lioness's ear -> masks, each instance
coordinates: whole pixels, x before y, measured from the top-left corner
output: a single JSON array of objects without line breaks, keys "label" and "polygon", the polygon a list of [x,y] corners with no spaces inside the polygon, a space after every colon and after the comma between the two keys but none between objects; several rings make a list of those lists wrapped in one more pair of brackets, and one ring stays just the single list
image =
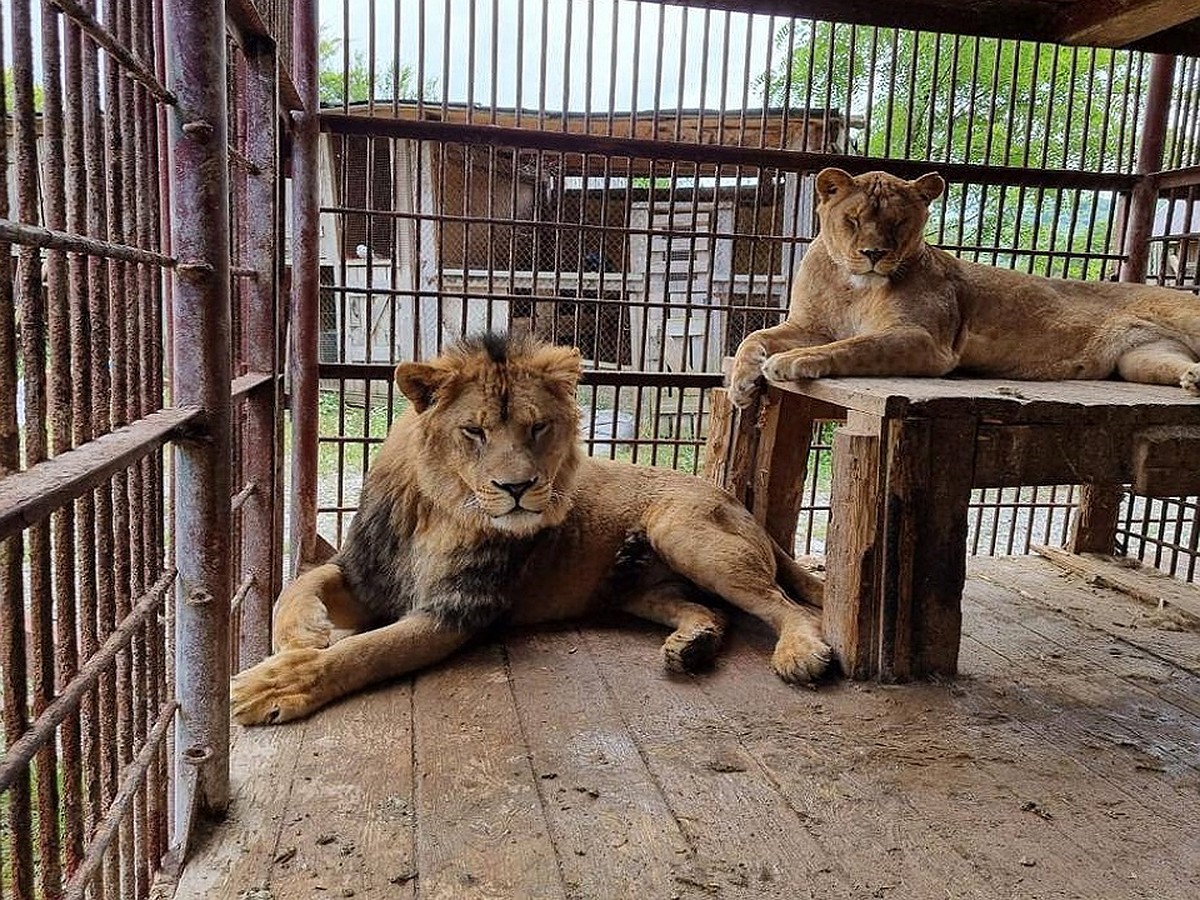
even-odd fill
[{"label": "lioness's ear", "polygon": [[573,347],[549,346],[539,350],[530,362],[550,380],[562,384],[567,392],[574,392],[583,368],[580,351]]},{"label": "lioness's ear", "polygon": [[816,191],[822,200],[826,200],[839,193],[846,193],[853,185],[853,177],[847,172],[838,168],[825,168],[818,173],[815,183]]},{"label": "lioness's ear", "polygon": [[915,180],[912,184],[923,198],[927,204],[931,202],[941,195],[945,188],[945,183],[942,177],[937,173],[928,173]]},{"label": "lioness's ear", "polygon": [[418,412],[423,412],[433,403],[437,390],[443,386],[450,377],[450,373],[444,368],[426,363],[414,362],[406,362],[398,365],[395,371],[395,381],[402,393],[411,401]]}]

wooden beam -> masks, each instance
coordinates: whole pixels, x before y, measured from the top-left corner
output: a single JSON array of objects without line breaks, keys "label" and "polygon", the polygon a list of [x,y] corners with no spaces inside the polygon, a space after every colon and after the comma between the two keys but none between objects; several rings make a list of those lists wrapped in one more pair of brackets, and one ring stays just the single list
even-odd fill
[{"label": "wooden beam", "polygon": [[1121,47],[1200,17],[1200,0],[1101,0],[1097,2],[1064,4],[1064,8],[1058,15],[1057,40],[1062,43],[1094,46]]},{"label": "wooden beam", "polygon": [[1097,554],[1080,555],[1058,548],[1034,545],[1032,550],[1061,568],[1082,577],[1088,584],[1116,590],[1154,608],[1173,607],[1195,621],[1200,623],[1200,589],[1193,585],[1185,584],[1155,569],[1140,565],[1136,561]]}]

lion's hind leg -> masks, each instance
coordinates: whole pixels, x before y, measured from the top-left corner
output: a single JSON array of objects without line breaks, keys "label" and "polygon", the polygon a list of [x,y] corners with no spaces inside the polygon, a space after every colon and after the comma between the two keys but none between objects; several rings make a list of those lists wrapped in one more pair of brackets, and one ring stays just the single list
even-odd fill
[{"label": "lion's hind leg", "polygon": [[667,580],[650,586],[621,602],[620,608],[636,616],[674,629],[664,642],[661,649],[664,666],[669,671],[683,674],[701,671],[712,666],[723,639],[726,626],[726,617],[718,611],[694,602],[688,598],[695,588],[679,580]]},{"label": "lion's hind leg", "polygon": [[770,625],[778,635],[771,666],[781,678],[792,683],[815,680],[828,669],[832,652],[822,637],[818,613],[787,598],[777,582],[774,550],[771,540],[745,509],[724,494],[687,503],[675,498],[669,509],[664,506],[647,532],[655,551],[671,568],[707,592],[715,594]]},{"label": "lion's hind leg", "polygon": [[373,617],[356,599],[345,582],[341,568],[333,563],[326,563],[303,573],[283,590],[275,603],[272,630],[272,644],[275,651],[305,648],[325,648],[343,638],[374,625]]},{"label": "lion's hind leg", "polygon": [[1170,339],[1161,339],[1132,348],[1121,355],[1117,363],[1117,370],[1123,380],[1139,383],[1173,385],[1177,384],[1192,393],[1200,394],[1200,362],[1190,348],[1178,341]]}]

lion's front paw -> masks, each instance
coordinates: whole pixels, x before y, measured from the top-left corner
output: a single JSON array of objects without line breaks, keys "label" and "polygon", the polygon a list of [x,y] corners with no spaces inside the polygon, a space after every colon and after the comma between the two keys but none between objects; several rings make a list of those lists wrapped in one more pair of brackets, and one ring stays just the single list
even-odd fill
[{"label": "lion's front paw", "polygon": [[773,382],[786,383],[817,378],[829,373],[826,360],[820,355],[803,350],[792,350],[770,356],[762,365],[762,371],[767,380]]},{"label": "lion's front paw", "polygon": [[823,675],[828,668],[832,658],[831,648],[817,636],[806,630],[789,630],[780,635],[772,657],[772,668],[785,681],[793,683],[803,683],[812,681]]},{"label": "lion's front paw", "polygon": [[1190,393],[1196,395],[1200,395],[1200,363],[1196,363],[1188,368],[1183,374],[1180,379],[1180,383],[1183,388]]},{"label": "lion's front paw", "polygon": [[718,627],[708,626],[676,630],[665,641],[662,647],[662,655],[665,668],[672,673],[689,674],[705,670],[713,665],[723,637],[723,631]]},{"label": "lion's front paw", "polygon": [[231,711],[235,720],[243,725],[274,724],[305,716],[321,706],[328,698],[323,696],[322,689],[328,651],[314,648],[284,650],[268,658],[234,677],[231,682]]},{"label": "lion's front paw", "polygon": [[728,394],[730,401],[737,407],[743,409],[749,406],[760,389],[763,362],[767,357],[765,350],[760,344],[751,343],[739,349],[734,361],[729,381]]}]

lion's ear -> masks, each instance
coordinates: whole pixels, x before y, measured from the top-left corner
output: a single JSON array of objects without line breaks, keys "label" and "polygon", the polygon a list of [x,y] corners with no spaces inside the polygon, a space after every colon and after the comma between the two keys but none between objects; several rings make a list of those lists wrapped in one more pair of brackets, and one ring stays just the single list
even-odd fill
[{"label": "lion's ear", "polygon": [[841,169],[832,167],[821,170],[816,177],[815,185],[817,193],[822,200],[826,200],[835,195],[846,193],[853,185],[853,176]]},{"label": "lion's ear", "polygon": [[574,392],[582,372],[582,359],[579,350],[573,347],[549,346],[539,350],[532,361],[533,365],[549,379],[560,383],[570,392]]},{"label": "lion's ear", "polygon": [[937,172],[926,174],[911,182],[928,205],[941,195],[945,188],[945,181]]},{"label": "lion's ear", "polygon": [[395,381],[402,393],[411,401],[418,412],[423,412],[433,404],[436,393],[449,379],[451,373],[446,369],[436,365],[417,362],[406,362],[398,365],[395,371]]}]

